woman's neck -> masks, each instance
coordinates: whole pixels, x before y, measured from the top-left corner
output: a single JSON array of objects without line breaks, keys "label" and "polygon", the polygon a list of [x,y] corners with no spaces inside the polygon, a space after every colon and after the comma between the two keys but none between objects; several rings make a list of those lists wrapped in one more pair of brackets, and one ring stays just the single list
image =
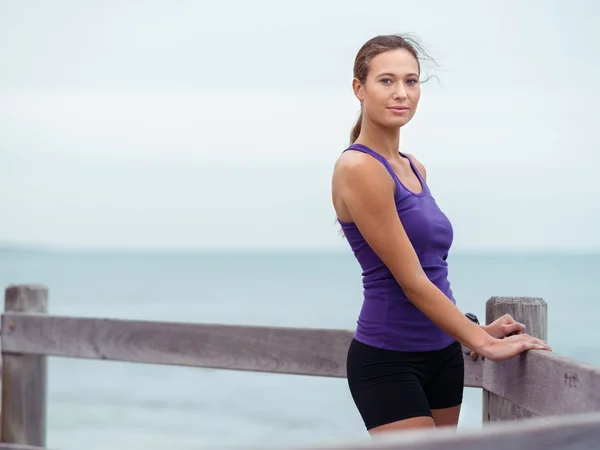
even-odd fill
[{"label": "woman's neck", "polygon": [[392,130],[371,124],[367,124],[363,123],[363,127],[355,143],[364,145],[372,149],[387,159],[394,159],[399,157],[400,135],[400,128]]}]

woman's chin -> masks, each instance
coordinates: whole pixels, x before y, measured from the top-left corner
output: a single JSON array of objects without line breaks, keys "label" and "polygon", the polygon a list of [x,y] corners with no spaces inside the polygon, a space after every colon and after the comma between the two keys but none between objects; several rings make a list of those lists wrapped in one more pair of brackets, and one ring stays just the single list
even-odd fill
[{"label": "woman's chin", "polygon": [[399,118],[390,119],[386,120],[383,124],[386,128],[395,129],[399,128],[405,125],[410,121],[411,117],[397,117]]}]

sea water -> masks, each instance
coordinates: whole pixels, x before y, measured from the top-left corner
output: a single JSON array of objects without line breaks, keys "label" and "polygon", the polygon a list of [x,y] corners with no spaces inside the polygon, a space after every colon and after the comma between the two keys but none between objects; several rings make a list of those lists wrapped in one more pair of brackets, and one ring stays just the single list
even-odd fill
[{"label": "sea water", "polygon": [[[134,449],[226,449],[269,445],[305,445],[369,439],[342,379],[59,358],[49,358],[48,389],[48,447],[65,450]],[[18,251],[0,251],[0,287],[21,283],[42,283],[49,288],[49,313],[74,316],[240,324],[354,329],[362,298],[361,271],[350,252],[326,254],[248,253],[141,253],[137,254]],[[600,255],[501,254],[456,254],[449,257],[450,279],[460,309],[485,317],[485,301],[492,296],[541,296],[548,304],[548,343],[561,355],[600,365],[600,339],[596,328],[600,309]],[[467,388],[459,426],[463,429],[481,427],[481,390]]]}]

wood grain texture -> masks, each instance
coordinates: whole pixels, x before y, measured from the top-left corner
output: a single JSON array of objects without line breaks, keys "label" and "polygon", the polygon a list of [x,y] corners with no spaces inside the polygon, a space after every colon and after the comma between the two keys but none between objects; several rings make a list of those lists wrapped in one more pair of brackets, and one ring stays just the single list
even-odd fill
[{"label": "wood grain texture", "polygon": [[[46,426],[47,370],[46,357],[38,355],[8,354],[3,351],[6,343],[2,342],[2,378],[1,441],[6,443],[27,445],[44,447],[46,442]],[[29,286],[9,286],[5,292],[5,311],[18,311],[24,313],[28,312],[42,314],[47,311],[48,290],[44,287],[37,285]],[[16,325],[10,321],[2,324],[2,332],[10,332]]]},{"label": "wood grain texture", "polygon": [[198,324],[169,322],[132,321],[128,320],[38,316],[19,314],[5,314],[2,323],[13,322],[15,326],[11,329],[3,328],[3,351],[70,357],[98,359],[242,370],[339,377],[345,376],[345,356],[353,333],[342,330],[282,328],[212,324]]},{"label": "wood grain texture", "polygon": [[[486,303],[486,325],[506,314],[510,314],[513,318],[526,326],[526,333],[541,339],[547,339],[547,304],[543,299],[531,297],[491,297]],[[492,393],[484,389],[482,393],[483,406],[482,411],[482,421],[487,422],[492,421],[515,420],[537,417],[533,412],[517,405],[507,399]]]},{"label": "wood grain texture", "polygon": [[469,356],[472,351],[464,345],[462,346],[463,356],[465,366],[464,385],[468,387],[482,388],[483,372],[483,362],[480,357],[476,361],[472,361]]},{"label": "wood grain texture", "polygon": [[537,338],[547,340],[548,338],[547,315],[547,304],[542,298],[530,297],[491,297],[486,303],[486,325],[506,314],[511,314],[515,320],[525,324],[526,328],[526,333]]},{"label": "wood grain texture", "polygon": [[[297,328],[139,321],[111,319],[79,318],[6,313],[2,318],[3,324],[13,322],[13,328],[1,327],[4,352],[11,352],[81,358],[101,359],[147,363],[179,365],[236,370],[243,370],[334,377],[345,377],[347,349],[354,332],[347,330]],[[470,361],[466,355],[466,386],[481,387],[482,363]]]},{"label": "wood grain texture", "polygon": [[510,360],[498,363],[485,360],[483,366],[483,388],[512,402],[538,416],[547,416],[600,411],[600,368],[549,352],[543,351],[531,351]]},{"label": "wood grain texture", "polygon": [[[374,439],[366,439],[362,443],[348,442],[339,444],[296,447],[297,450],[450,450],[581,450],[596,449],[600,447],[600,414],[591,414],[526,420],[515,422],[497,422],[486,424],[481,430],[456,431],[442,428],[435,429],[407,431]],[[262,450],[270,448],[265,446]]]},{"label": "wood grain texture", "polygon": [[484,422],[504,420],[502,421],[535,418],[541,417],[526,409],[519,406],[502,397],[485,390],[482,391],[483,401],[483,406],[482,411],[487,420]]},{"label": "wood grain texture", "polygon": [[49,450],[42,447],[16,444],[4,443],[0,443],[0,450]]}]

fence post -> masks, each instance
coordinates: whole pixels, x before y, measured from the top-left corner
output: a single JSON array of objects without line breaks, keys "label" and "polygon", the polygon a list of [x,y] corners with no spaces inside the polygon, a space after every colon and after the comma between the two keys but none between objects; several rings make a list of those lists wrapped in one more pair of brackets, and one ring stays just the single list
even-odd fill
[{"label": "fence post", "polygon": [[[547,304],[542,298],[524,297],[491,297],[486,303],[486,325],[506,314],[510,314],[513,318],[526,326],[526,333],[540,339],[547,340]],[[484,422],[521,419],[534,417],[530,412],[501,397],[483,389],[482,418]]]},{"label": "fence post", "polygon": [[[7,443],[46,447],[46,409],[47,387],[47,371],[46,356],[14,354],[2,352],[2,388],[1,411],[1,441]],[[5,311],[36,314],[47,314],[48,291],[46,287],[38,285],[12,285],[5,290]],[[2,335],[10,334],[15,325],[3,317],[2,324]]]}]

